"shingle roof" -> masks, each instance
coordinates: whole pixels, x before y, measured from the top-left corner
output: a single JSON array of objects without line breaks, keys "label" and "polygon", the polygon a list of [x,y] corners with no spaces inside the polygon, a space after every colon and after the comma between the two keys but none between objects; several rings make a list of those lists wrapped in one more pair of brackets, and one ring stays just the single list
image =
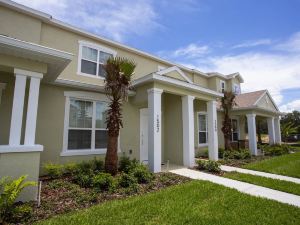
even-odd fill
[{"label": "shingle roof", "polygon": [[267,90],[261,90],[259,91],[258,91],[246,93],[241,94],[236,96],[235,99],[236,106],[233,108],[241,108],[254,106],[257,101],[266,91]]}]

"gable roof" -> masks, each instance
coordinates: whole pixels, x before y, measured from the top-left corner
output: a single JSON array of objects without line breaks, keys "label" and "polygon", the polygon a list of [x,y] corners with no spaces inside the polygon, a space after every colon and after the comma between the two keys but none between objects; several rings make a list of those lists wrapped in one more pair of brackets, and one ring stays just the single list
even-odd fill
[{"label": "gable roof", "polygon": [[189,83],[193,83],[185,74],[185,73],[176,66],[172,66],[174,67],[171,67],[161,70],[157,72],[156,73],[160,75],[167,75],[169,73],[173,72],[177,72],[183,79],[184,80]]},{"label": "gable roof", "polygon": [[238,72],[226,75],[224,75],[218,72],[209,72],[207,73],[209,77],[219,77],[223,79],[227,80],[237,77],[240,83],[244,83],[244,80],[242,76]]}]

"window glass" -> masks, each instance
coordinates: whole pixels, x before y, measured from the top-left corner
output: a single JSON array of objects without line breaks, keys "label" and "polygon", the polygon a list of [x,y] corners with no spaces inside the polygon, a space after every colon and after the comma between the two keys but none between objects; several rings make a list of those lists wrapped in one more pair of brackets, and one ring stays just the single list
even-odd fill
[{"label": "window glass", "polygon": [[82,58],[88,60],[92,61],[97,62],[97,58],[98,50],[84,46],[82,48]]},{"label": "window glass", "polygon": [[100,51],[100,55],[99,62],[102,63],[106,63],[106,62],[108,59],[109,58],[113,56],[112,54],[107,53]]},{"label": "window glass", "polygon": [[106,77],[106,71],[103,64],[99,64],[99,66],[98,75],[102,77]]},{"label": "window glass", "polygon": [[69,127],[76,128],[92,128],[92,117],[93,107],[92,102],[87,101],[77,100],[72,99],[71,101],[70,99],[70,110],[69,123]]},{"label": "window glass", "polygon": [[198,126],[199,130],[198,134],[199,138],[199,144],[206,144],[207,142],[207,122],[206,115],[202,114],[198,114],[198,120],[199,124]]},{"label": "window glass", "polygon": [[96,149],[103,148],[107,148],[107,130],[96,130],[95,135],[96,135],[95,138],[95,147]]},{"label": "window glass", "polygon": [[82,59],[81,62],[81,72],[84,73],[92,75],[96,75],[97,67],[97,63],[92,62],[88,61]]},{"label": "window glass", "polygon": [[233,119],[231,120],[232,124],[232,141],[238,141],[238,124],[236,119]]},{"label": "window glass", "polygon": [[91,137],[92,131],[90,130],[74,130],[70,129],[68,135],[68,149],[73,150],[80,150],[84,149],[88,150],[91,149]]},{"label": "window glass", "polygon": [[107,112],[108,104],[104,102],[97,102],[96,105],[96,128],[101,128],[106,129],[106,122]]}]

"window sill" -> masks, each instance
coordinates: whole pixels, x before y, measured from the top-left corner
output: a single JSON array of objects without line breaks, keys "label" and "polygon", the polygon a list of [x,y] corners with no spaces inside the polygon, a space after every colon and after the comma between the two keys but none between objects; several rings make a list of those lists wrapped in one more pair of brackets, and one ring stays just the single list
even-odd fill
[{"label": "window sill", "polygon": [[83,76],[87,77],[101,80],[105,80],[105,78],[100,76],[87,74],[85,73],[77,72],[78,77],[79,76]]},{"label": "window sill", "polygon": [[89,155],[106,154],[107,149],[99,149],[95,150],[66,150],[61,152],[60,156],[72,156]]},{"label": "window sill", "polygon": [[42,152],[43,150],[43,146],[41,145],[15,145],[17,146],[9,145],[0,145],[0,153],[16,153],[33,152]]}]

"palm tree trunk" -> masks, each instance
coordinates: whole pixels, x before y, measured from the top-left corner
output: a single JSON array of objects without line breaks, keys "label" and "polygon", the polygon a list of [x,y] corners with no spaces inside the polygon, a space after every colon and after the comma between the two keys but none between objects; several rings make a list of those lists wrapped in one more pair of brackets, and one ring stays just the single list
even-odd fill
[{"label": "palm tree trunk", "polygon": [[110,136],[109,134],[108,139],[108,144],[107,148],[108,150],[106,154],[105,163],[105,171],[113,175],[114,175],[117,173],[118,167],[117,169],[118,155],[117,153],[118,149],[118,136]]}]

